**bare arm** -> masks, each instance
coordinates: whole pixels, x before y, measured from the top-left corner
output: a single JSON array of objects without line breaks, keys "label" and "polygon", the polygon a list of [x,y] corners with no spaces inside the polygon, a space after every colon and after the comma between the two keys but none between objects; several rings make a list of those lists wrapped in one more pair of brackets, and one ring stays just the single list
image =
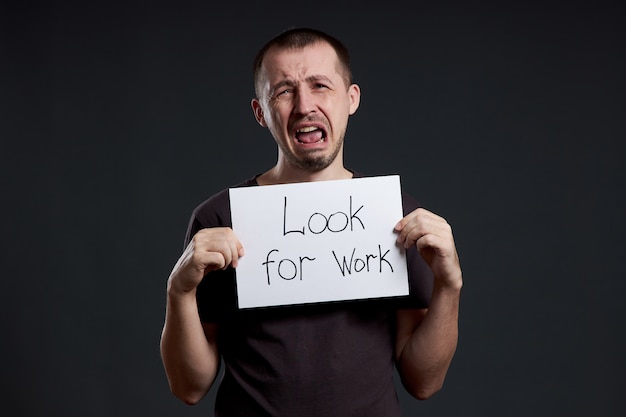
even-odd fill
[{"label": "bare arm", "polygon": [[408,247],[415,244],[426,262],[433,271],[435,281],[430,305],[428,309],[416,310],[400,310],[397,315],[396,356],[400,375],[405,388],[414,396],[421,399],[429,398],[441,388],[456,349],[458,337],[458,321],[460,294],[462,283],[462,274],[450,226],[444,219],[424,209],[417,209],[401,220],[395,229],[399,232],[398,241]]},{"label": "bare arm", "polygon": [[160,345],[162,359],[171,390],[179,399],[189,404],[195,404],[203,398],[211,387],[216,377],[220,361],[216,338],[218,329],[217,325],[200,322],[196,301],[196,290],[203,277],[210,271],[237,265],[238,258],[243,255],[243,248],[230,228],[226,228],[202,229],[194,237],[174,267],[168,280],[166,314]]}]

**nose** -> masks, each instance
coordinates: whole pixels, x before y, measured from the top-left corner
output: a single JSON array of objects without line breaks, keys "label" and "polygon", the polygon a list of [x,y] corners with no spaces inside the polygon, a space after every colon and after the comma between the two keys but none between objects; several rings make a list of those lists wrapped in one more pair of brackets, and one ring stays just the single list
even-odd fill
[{"label": "nose", "polygon": [[295,95],[294,110],[297,114],[306,115],[314,111],[315,107],[314,98],[312,92],[305,88],[297,89],[297,93]]}]

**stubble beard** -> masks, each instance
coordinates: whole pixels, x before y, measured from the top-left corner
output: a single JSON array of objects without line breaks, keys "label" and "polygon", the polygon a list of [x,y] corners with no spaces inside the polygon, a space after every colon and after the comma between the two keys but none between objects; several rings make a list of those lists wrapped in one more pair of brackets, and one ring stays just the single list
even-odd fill
[{"label": "stubble beard", "polygon": [[335,160],[340,152],[343,145],[345,132],[343,132],[335,146],[332,150],[330,154],[326,154],[322,153],[317,150],[313,150],[306,152],[304,156],[299,156],[294,154],[285,146],[281,146],[282,152],[286,159],[292,166],[309,173],[315,173],[323,170],[330,166]]}]

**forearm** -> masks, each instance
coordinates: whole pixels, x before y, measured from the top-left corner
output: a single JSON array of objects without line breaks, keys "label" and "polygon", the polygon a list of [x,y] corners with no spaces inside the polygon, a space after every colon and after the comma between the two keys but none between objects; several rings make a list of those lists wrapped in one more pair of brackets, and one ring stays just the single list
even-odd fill
[{"label": "forearm", "polygon": [[[460,288],[440,288],[436,286],[434,290],[430,305],[426,314],[418,325],[412,329],[399,329],[410,336],[401,342],[398,357],[398,367],[404,387],[414,396],[421,399],[429,398],[441,388],[456,349],[458,338],[458,323],[460,292]],[[399,319],[399,326],[408,326],[407,322],[402,323]]]},{"label": "forearm", "polygon": [[195,292],[176,294],[172,289],[168,288],[166,316],[160,344],[161,354],[171,391],[180,399],[189,404],[193,404],[199,401],[210,388],[216,376],[219,365],[219,359],[214,332],[206,334],[199,319],[195,296]]}]

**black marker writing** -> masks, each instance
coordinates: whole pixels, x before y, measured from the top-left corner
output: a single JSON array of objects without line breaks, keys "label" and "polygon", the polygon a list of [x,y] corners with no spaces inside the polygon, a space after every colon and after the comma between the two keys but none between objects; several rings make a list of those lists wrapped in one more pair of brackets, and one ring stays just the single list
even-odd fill
[{"label": "black marker writing", "polygon": [[350,275],[354,272],[356,273],[364,271],[370,272],[370,261],[378,259],[378,272],[383,273],[383,264],[387,265],[389,269],[393,272],[393,267],[389,261],[385,257],[389,254],[390,250],[387,250],[383,255],[381,245],[378,245],[378,256],[373,254],[366,254],[362,257],[356,257],[355,259],[356,248],[354,248],[349,259],[344,255],[341,262],[333,249],[332,253],[343,276]]},{"label": "black marker writing", "polygon": [[270,267],[270,264],[275,264],[276,260],[270,260],[271,255],[275,252],[279,253],[279,249],[272,249],[267,254],[265,262],[261,264],[265,266],[268,285],[271,285],[271,277],[277,275],[284,280],[293,280],[297,275],[301,281],[303,277],[303,265],[304,261],[313,261],[316,259],[305,256],[299,256],[299,262],[297,263],[288,258],[285,258],[279,261],[275,269]]},{"label": "black marker writing", "polygon": [[[316,212],[310,215],[306,227],[311,234],[320,234],[328,230],[333,233],[338,233],[347,229],[348,225],[350,226],[350,231],[354,231],[355,222],[358,222],[363,230],[365,230],[365,226],[358,214],[364,207],[362,204],[356,211],[353,211],[353,200],[351,195],[349,198],[349,208],[348,213],[338,211],[327,216],[322,213]],[[305,235],[305,225],[297,229],[287,230],[287,195],[284,198],[283,223],[283,237],[290,233],[297,233]]]},{"label": "black marker writing", "polygon": [[283,221],[283,236],[285,236],[289,233],[300,233],[304,235],[304,227],[303,225],[302,230],[294,230],[286,231],[287,215],[287,196],[285,196],[284,199],[284,209],[283,216],[284,214]]}]

